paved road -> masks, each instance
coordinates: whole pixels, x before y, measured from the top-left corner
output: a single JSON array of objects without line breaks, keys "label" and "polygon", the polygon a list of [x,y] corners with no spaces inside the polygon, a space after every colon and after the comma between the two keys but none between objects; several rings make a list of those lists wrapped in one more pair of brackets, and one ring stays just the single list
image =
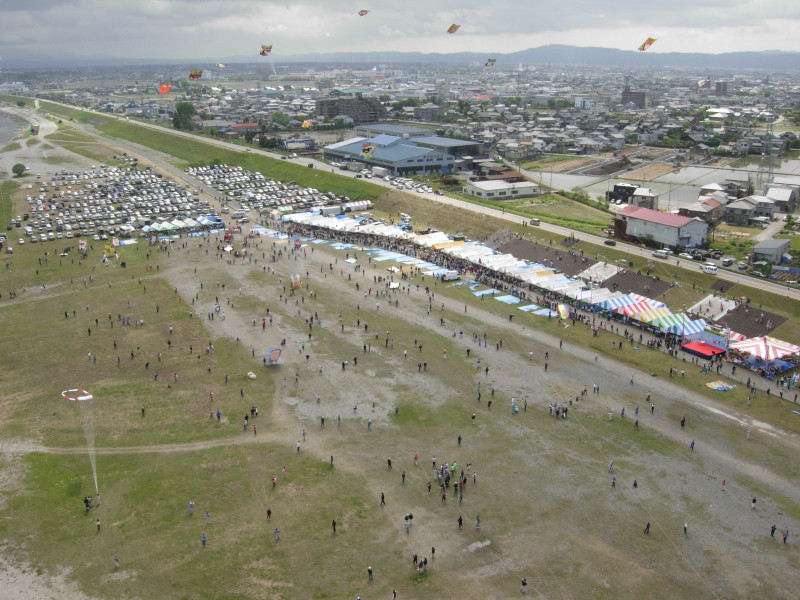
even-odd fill
[{"label": "paved road", "polygon": [[[153,155],[152,151],[144,147],[101,136],[89,130],[90,126],[72,123],[83,132],[144,156],[184,181],[202,189],[215,198],[219,198],[220,193],[204,185],[198,180]],[[731,271],[720,269],[717,274],[717,278],[734,283],[739,283],[795,300],[800,300],[800,289],[794,288]],[[280,160],[280,154],[258,149],[247,150],[238,145],[223,141],[205,137],[199,138],[195,134],[168,129],[155,125],[95,111],[88,111],[106,119],[112,118],[133,124],[184,137],[230,150],[249,151]],[[495,209],[474,204],[458,199],[432,194],[425,194],[406,190],[404,192],[429,200],[521,224],[529,219]],[[567,237],[571,235],[578,239],[603,246],[606,238],[573,230],[552,224],[542,223],[539,228],[543,231],[553,233],[555,237]],[[314,164],[314,168],[328,169],[344,177],[355,177],[356,173],[332,168],[324,162],[303,157],[298,157],[287,161],[300,165]],[[650,257],[653,251],[617,241],[615,249],[643,257]],[[667,259],[652,259],[659,262],[663,261],[684,269],[700,271],[700,263],[691,263],[691,267],[686,266],[688,261],[671,257]],[[372,178],[371,183],[393,189],[390,183],[378,178]],[[77,108],[64,104],[63,106],[73,109]]]}]

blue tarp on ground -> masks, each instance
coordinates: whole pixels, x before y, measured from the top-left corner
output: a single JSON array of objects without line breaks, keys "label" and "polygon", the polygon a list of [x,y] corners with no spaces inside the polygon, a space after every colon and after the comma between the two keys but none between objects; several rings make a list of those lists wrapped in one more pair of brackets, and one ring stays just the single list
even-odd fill
[{"label": "blue tarp on ground", "polygon": [[511,305],[520,303],[522,300],[512,295],[507,295],[503,296],[495,297],[495,299],[504,303]]},{"label": "blue tarp on ground", "polygon": [[542,307],[538,307],[540,306],[533,304],[519,307],[516,307],[520,310],[526,312],[532,312],[540,309]]},{"label": "blue tarp on ground", "polygon": [[461,281],[454,284],[452,285],[457,286],[458,286],[470,284],[476,284],[477,282],[473,280],[468,280],[470,281]]},{"label": "blue tarp on ground", "polygon": [[482,296],[491,294],[502,293],[498,290],[494,289],[486,289],[488,290],[483,290],[475,292],[472,294],[479,297]]},{"label": "blue tarp on ground", "polygon": [[558,316],[558,312],[550,310],[545,308],[534,312],[533,314],[535,314],[541,316]]}]

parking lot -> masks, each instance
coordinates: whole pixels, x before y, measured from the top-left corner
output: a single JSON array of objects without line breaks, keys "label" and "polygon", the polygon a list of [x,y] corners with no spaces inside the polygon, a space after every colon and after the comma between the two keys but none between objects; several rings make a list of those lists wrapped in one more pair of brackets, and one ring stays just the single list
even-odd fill
[{"label": "parking lot", "polygon": [[148,169],[138,169],[135,159],[122,155],[123,166],[113,167],[104,165],[94,166],[89,171],[69,171],[65,169],[37,176],[37,181],[27,185],[26,198],[27,206],[6,225],[6,235],[20,243],[45,243],[61,239],[90,238],[96,241],[106,240],[110,237],[130,237],[151,229],[162,230],[203,229],[197,219],[215,213],[208,203],[200,200],[197,193]]}]

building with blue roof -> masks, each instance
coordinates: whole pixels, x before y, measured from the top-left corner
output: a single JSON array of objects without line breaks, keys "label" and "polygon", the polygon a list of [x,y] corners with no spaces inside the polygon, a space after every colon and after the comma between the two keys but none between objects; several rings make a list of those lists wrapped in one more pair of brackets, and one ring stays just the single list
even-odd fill
[{"label": "building with blue roof", "polygon": [[347,162],[361,162],[365,168],[375,166],[386,168],[392,175],[424,174],[436,172],[447,173],[452,171],[455,163],[455,155],[444,150],[420,146],[410,139],[382,133],[370,138],[357,137],[327,146],[323,149],[323,154],[326,159],[340,160]]}]

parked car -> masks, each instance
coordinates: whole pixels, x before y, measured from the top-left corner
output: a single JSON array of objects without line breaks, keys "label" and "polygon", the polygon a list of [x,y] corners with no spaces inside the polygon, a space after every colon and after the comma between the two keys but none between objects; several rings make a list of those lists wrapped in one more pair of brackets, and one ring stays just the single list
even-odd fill
[{"label": "parked car", "polygon": [[678,253],[678,257],[690,260],[694,260],[694,256],[691,255],[691,254],[684,252],[679,254]]},{"label": "parked car", "polygon": [[612,239],[606,239],[605,241],[604,239],[604,244],[610,246],[614,246],[616,245],[616,241]]}]

